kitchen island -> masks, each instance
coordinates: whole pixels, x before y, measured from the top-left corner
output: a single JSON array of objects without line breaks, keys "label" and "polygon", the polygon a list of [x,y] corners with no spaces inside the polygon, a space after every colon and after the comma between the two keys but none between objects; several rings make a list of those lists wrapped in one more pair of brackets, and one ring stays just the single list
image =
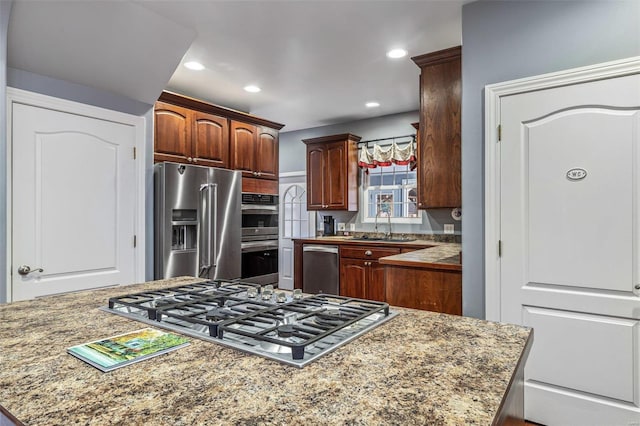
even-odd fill
[{"label": "kitchen island", "polygon": [[107,373],[103,373],[66,353],[66,347],[143,328],[144,324],[99,310],[112,297],[139,291],[164,288],[199,280],[190,277],[43,298],[0,305],[0,409],[4,415],[18,424],[37,425],[70,424],[149,424],[162,425],[228,424],[482,424],[517,423],[522,414],[522,379],[524,364],[532,342],[532,331],[521,327],[423,311],[394,308],[400,315],[301,369],[194,338],[188,347]]}]

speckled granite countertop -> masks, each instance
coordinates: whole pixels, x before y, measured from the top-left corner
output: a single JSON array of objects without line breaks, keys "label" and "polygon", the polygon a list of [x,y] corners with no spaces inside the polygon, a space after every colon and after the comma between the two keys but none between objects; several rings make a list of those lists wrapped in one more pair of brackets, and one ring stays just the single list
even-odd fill
[{"label": "speckled granite countertop", "polygon": [[405,248],[412,248],[416,249],[415,251],[379,258],[381,264],[400,266],[423,267],[430,267],[436,269],[440,269],[462,271],[460,254],[461,250],[461,243],[456,243],[438,242],[431,240],[421,240],[417,239],[404,242],[379,240],[368,240],[353,239],[353,237],[337,236],[331,236],[329,237],[321,237],[301,239],[295,240],[305,243],[363,245],[375,245]]},{"label": "speckled granite countertop", "polygon": [[316,425],[335,424],[369,425],[373,424],[486,425],[491,423],[523,350],[530,346],[530,331],[525,328],[424,311],[400,309],[397,317],[302,369],[192,338],[188,347],[105,374],[66,353],[67,347],[96,339],[143,328],[144,324],[98,310],[110,297],[198,280],[182,278],[129,286],[70,294],[0,305],[0,406],[26,425],[111,424],[143,425],[294,424]]},{"label": "speckled granite countertop", "polygon": [[380,263],[386,265],[417,267],[453,270],[461,271],[462,267],[460,260],[460,255],[461,245],[456,243],[434,243],[438,245],[432,247],[385,257],[379,259]]},{"label": "speckled granite countertop", "polygon": [[293,240],[304,242],[302,243],[337,244],[348,244],[371,245],[380,245],[396,247],[410,247],[423,248],[442,244],[432,240],[422,239],[409,239],[405,241],[394,240],[394,241],[371,239],[356,239],[351,236],[322,236],[318,237],[298,238]]}]

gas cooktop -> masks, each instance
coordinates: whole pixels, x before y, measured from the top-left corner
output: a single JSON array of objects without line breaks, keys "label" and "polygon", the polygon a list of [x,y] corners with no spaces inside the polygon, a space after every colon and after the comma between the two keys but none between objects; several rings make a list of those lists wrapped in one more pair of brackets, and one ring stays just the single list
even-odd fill
[{"label": "gas cooktop", "polygon": [[397,315],[386,303],[326,294],[304,296],[298,292],[284,292],[255,284],[233,281],[215,280],[110,298],[107,306],[99,309],[148,324],[279,361],[300,368],[367,332]]}]

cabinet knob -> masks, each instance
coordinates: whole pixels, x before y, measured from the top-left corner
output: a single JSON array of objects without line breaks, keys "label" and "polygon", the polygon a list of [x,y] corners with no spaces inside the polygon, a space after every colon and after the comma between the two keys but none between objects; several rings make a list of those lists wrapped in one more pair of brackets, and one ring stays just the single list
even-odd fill
[{"label": "cabinet knob", "polygon": [[371,250],[366,250],[364,254],[367,256],[371,256],[373,254]]},{"label": "cabinet knob", "polygon": [[187,160],[188,162],[192,162],[193,160],[193,158],[192,157],[188,157]]},{"label": "cabinet knob", "polygon": [[418,205],[421,206],[424,204],[421,202],[419,202]]},{"label": "cabinet knob", "polygon": [[197,163],[197,158],[193,158],[193,163]]},{"label": "cabinet knob", "polygon": [[263,174],[261,172],[257,172],[257,176],[259,177]]}]

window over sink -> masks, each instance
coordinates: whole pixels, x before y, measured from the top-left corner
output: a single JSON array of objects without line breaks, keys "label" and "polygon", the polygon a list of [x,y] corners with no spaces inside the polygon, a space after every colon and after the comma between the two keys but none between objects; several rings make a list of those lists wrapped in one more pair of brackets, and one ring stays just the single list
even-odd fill
[{"label": "window over sink", "polygon": [[422,211],[417,208],[417,170],[411,170],[410,165],[394,165],[373,168],[363,172],[362,185],[364,211],[363,222],[370,223],[376,222],[376,216],[379,223],[383,223],[389,220],[393,223],[422,223]]}]

